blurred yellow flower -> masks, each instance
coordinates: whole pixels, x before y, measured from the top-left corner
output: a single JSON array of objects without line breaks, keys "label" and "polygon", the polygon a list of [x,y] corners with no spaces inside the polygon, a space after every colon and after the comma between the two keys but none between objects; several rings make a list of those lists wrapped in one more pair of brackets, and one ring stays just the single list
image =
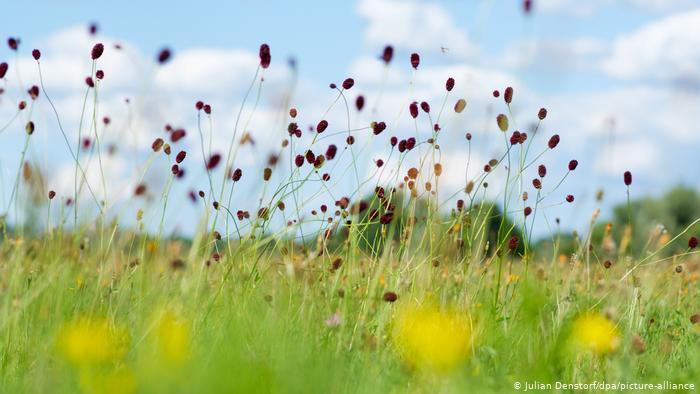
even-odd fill
[{"label": "blurred yellow flower", "polygon": [[602,355],[610,353],[616,350],[620,342],[620,338],[618,330],[614,323],[602,315],[595,313],[587,313],[577,318],[573,324],[571,336],[572,343],[579,348],[589,350],[598,355]]},{"label": "blurred yellow flower", "polygon": [[441,371],[448,371],[456,367],[468,357],[472,342],[472,331],[468,315],[454,311],[442,310],[435,306],[406,306],[398,312],[394,322],[392,336],[393,341],[398,350],[408,363],[420,369],[427,369]]},{"label": "blurred yellow flower", "polygon": [[189,347],[190,343],[190,332],[187,325],[173,313],[167,312],[160,319],[156,332],[156,337],[158,348],[164,359],[174,364],[182,364],[189,357],[190,351]]},{"label": "blurred yellow flower", "polygon": [[72,363],[80,366],[112,362],[120,360],[127,354],[129,338],[126,330],[119,327],[111,327],[107,319],[97,318],[79,318],[64,325],[59,332],[57,343],[59,353]]}]

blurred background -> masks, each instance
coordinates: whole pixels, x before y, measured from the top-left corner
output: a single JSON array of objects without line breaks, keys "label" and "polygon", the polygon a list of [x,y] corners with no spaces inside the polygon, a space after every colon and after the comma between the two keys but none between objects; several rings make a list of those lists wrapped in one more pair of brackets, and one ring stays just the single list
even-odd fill
[{"label": "blurred background", "polygon": [[[86,89],[84,79],[91,73],[90,49],[95,42],[104,42],[106,50],[97,67],[104,70],[97,107],[89,96],[82,121],[82,136],[96,125],[104,154],[101,172],[89,141],[82,142],[89,182],[102,199],[106,195],[111,215],[133,224],[136,209],[148,205],[159,206],[160,193],[169,177],[169,163],[156,159],[144,173],[154,137],[165,137],[165,125],[187,130],[187,137],[174,150],[187,149],[186,175],[174,185],[166,225],[169,231],[188,235],[202,209],[191,202],[187,194],[208,186],[201,155],[194,103],[200,99],[212,105],[212,122],[202,122],[205,141],[211,138],[211,150],[226,155],[242,100],[254,76],[261,42],[271,45],[272,59],[257,108],[250,99],[242,114],[253,142],[246,145],[234,166],[242,168],[245,177],[230,209],[256,209],[262,188],[261,171],[270,154],[278,152],[289,120],[284,115],[289,105],[299,108],[299,126],[316,125],[338,94],[327,87],[352,76],[357,84],[346,94],[351,103],[362,93],[368,103],[361,114],[351,109],[353,126],[383,119],[389,125],[379,140],[360,135],[360,171],[366,178],[375,173],[374,159],[387,160],[389,136],[412,136],[415,129],[405,109],[412,100],[427,101],[439,109],[445,96],[444,81],[453,76],[457,83],[450,99],[465,98],[469,104],[464,114],[442,118],[443,197],[451,195],[481,171],[483,164],[503,153],[503,141],[493,118],[506,110],[502,100],[493,98],[491,91],[514,87],[511,125],[526,132],[533,129],[540,106],[550,111],[534,137],[543,148],[551,134],[561,134],[562,144],[541,160],[549,169],[547,180],[554,183],[562,177],[569,159],[578,159],[579,167],[545,202],[534,233],[540,237],[552,233],[556,217],[564,230],[586,230],[592,214],[600,206],[603,218],[615,218],[614,207],[627,201],[622,175],[627,169],[633,173],[632,199],[645,197],[649,224],[676,228],[697,215],[700,163],[700,0],[616,0],[448,1],[362,0],[337,2],[200,1],[178,6],[166,1],[141,2],[138,7],[82,1],[34,2],[31,8],[21,2],[7,2],[0,13],[0,61],[10,64],[0,95],[0,127],[9,126],[0,133],[0,208],[12,220],[31,221],[28,211],[10,207],[10,198],[24,143],[24,114],[12,123],[19,100],[28,100],[26,89],[40,83],[31,50],[39,47],[45,88],[54,101],[74,150],[77,146]],[[54,189],[63,202],[73,195],[75,166],[46,99],[40,96],[31,112],[37,127],[26,156],[35,174],[44,189]],[[347,129],[345,106],[337,103],[328,113],[329,132]],[[340,195],[352,192],[357,185],[339,173],[333,180]],[[385,45],[393,45],[396,54],[388,70],[379,57]],[[165,47],[174,55],[166,64],[158,65],[155,57]],[[412,51],[421,54],[421,64],[414,74],[408,59]],[[81,198],[86,218],[96,214],[86,193]],[[472,133],[471,168],[466,169],[467,153],[466,132]],[[4,42],[9,36],[21,39],[18,51],[12,51]],[[149,188],[143,197],[133,198],[134,187],[144,182]],[[35,205],[25,186],[20,198],[25,208]],[[329,196],[319,196],[305,210],[332,202]],[[147,221],[153,229],[161,214],[155,209]],[[573,204],[562,203],[568,193],[577,197]],[[501,190],[496,179],[491,189]]]}]

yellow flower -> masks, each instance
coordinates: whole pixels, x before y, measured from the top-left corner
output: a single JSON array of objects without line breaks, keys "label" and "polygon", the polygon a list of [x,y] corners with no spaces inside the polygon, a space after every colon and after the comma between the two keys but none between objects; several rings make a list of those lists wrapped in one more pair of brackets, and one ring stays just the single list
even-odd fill
[{"label": "yellow flower", "polygon": [[189,357],[190,333],[187,325],[173,313],[167,312],[160,319],[156,332],[156,337],[158,348],[165,360],[175,364],[182,364]]},{"label": "yellow flower", "polygon": [[468,357],[472,341],[472,331],[467,314],[451,311],[441,310],[434,306],[406,306],[396,314],[392,334],[393,341],[401,355],[412,365],[420,369],[427,369],[441,371],[448,371],[457,366]]},{"label": "yellow flower", "polygon": [[571,336],[572,343],[579,348],[589,350],[598,355],[602,355],[610,353],[616,350],[620,342],[619,332],[614,323],[600,314],[588,313],[577,318],[573,324]]},{"label": "yellow flower", "polygon": [[79,318],[64,325],[59,332],[57,343],[58,350],[69,362],[80,366],[112,362],[120,360],[127,354],[129,337],[125,329],[117,327],[111,327],[106,319]]}]

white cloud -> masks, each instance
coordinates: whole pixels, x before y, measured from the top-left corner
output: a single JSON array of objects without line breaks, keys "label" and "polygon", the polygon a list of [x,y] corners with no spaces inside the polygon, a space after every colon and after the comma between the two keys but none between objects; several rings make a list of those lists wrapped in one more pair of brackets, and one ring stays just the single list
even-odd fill
[{"label": "white cloud", "polygon": [[662,13],[676,11],[691,8],[698,5],[694,0],[589,0],[585,1],[571,0],[536,0],[536,8],[546,13],[558,13],[571,15],[577,17],[591,17],[605,9],[615,6],[631,7],[640,11],[651,13]]},{"label": "white cloud", "polygon": [[448,54],[458,57],[463,58],[475,50],[468,40],[466,31],[457,26],[452,17],[447,11],[437,4],[408,0],[359,0],[358,11],[361,17],[367,20],[368,25],[365,31],[365,39],[368,44],[376,48],[388,44],[392,45],[397,49],[407,51],[415,51],[421,53],[437,53],[441,51],[441,46],[449,49]]},{"label": "white cloud", "polygon": [[590,68],[602,55],[606,54],[608,47],[603,41],[590,37],[577,37],[568,40],[558,39],[533,39],[525,41],[517,41],[507,49],[502,57],[502,64],[507,67],[516,68],[530,67],[541,72],[570,72]]},{"label": "white cloud", "polygon": [[671,82],[700,84],[700,8],[694,11],[675,14],[649,24],[634,32],[617,38],[613,44],[611,54],[602,63],[602,69],[610,75],[620,79],[633,80],[651,79],[660,81]]}]

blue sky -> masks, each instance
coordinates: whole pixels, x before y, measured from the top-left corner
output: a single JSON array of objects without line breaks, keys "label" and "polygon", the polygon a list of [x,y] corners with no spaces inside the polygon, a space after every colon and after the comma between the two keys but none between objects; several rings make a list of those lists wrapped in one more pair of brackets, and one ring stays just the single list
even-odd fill
[{"label": "blue sky", "polygon": [[[130,190],[136,181],[132,170],[148,158],[148,147],[167,122],[187,128],[190,136],[186,146],[191,158],[197,150],[195,112],[190,109],[197,99],[209,100],[214,106],[213,147],[228,145],[235,113],[255,71],[257,48],[263,41],[271,45],[273,57],[260,107],[250,124],[259,143],[241,159],[243,169],[259,164],[255,158],[275,150],[278,107],[290,77],[285,60],[293,56],[298,62],[299,82],[292,101],[313,124],[335,96],[326,86],[352,75],[358,81],[353,94],[363,92],[371,101],[380,91],[382,68],[376,58],[385,44],[393,44],[397,52],[377,115],[386,118],[390,132],[401,135],[410,122],[388,123],[410,100],[429,100],[435,108],[443,97],[444,78],[451,75],[458,81],[454,98],[463,97],[470,102],[468,117],[446,121],[445,158],[455,163],[465,157],[464,131],[475,133],[475,159],[487,161],[499,145],[490,116],[505,111],[501,102],[490,97],[489,91],[511,85],[516,88],[514,112],[518,127],[526,129],[541,105],[551,112],[541,132],[562,134],[562,144],[547,164],[552,166],[576,157],[582,165],[552,197],[557,204],[568,192],[577,196],[575,206],[550,206],[548,217],[561,216],[567,228],[584,227],[597,204],[592,200],[596,189],[604,188],[608,196],[602,210],[625,199],[621,173],[628,168],[635,173],[634,195],[658,194],[678,182],[698,188],[697,159],[700,95],[700,2],[695,0],[535,0],[533,12],[525,16],[519,1],[467,1],[362,0],[331,2],[306,1],[265,3],[257,1],[203,2],[174,6],[168,1],[143,2],[136,8],[117,3],[101,5],[79,1],[38,3],[30,13],[19,1],[4,5],[0,20],[0,36],[21,36],[20,63],[25,86],[37,82],[29,53],[33,47],[41,48],[49,93],[54,90],[64,121],[76,129],[83,90],[81,83],[90,63],[82,57],[95,41],[124,44],[128,62],[108,47],[103,64],[107,75],[101,90],[100,115],[109,115],[115,123],[110,129],[125,130],[123,97],[133,98],[135,117],[132,133],[105,133],[105,142],[121,142],[129,146],[105,164],[116,189]],[[50,177],[72,185],[70,162],[44,99],[37,101],[36,124],[47,133],[31,146],[29,157],[45,167]],[[1,134],[3,206],[9,197],[23,139],[19,123]],[[11,71],[5,81],[6,93],[0,97],[0,117],[10,119],[19,91],[16,76]],[[184,202],[174,207],[183,217],[169,220],[167,227],[181,231],[197,212]],[[407,91],[411,77],[407,57],[410,52],[421,52],[422,62],[407,102]],[[151,64],[156,52],[165,45],[174,50],[174,60],[160,69]],[[202,179],[202,170],[194,167],[187,183],[174,187],[179,199]],[[369,158],[384,158],[383,147],[368,142],[363,151]],[[458,172],[446,175],[446,186],[458,189],[465,176]],[[113,211],[136,209],[125,192]],[[342,107],[334,107],[328,115],[332,125],[345,118]],[[12,53],[2,44],[0,58],[15,67]],[[97,37],[87,36],[86,27],[93,20],[101,28]],[[158,178],[157,168],[168,166],[157,162],[144,179]],[[253,194],[258,186],[252,181],[245,190]],[[371,165],[360,170],[371,174]]]}]

